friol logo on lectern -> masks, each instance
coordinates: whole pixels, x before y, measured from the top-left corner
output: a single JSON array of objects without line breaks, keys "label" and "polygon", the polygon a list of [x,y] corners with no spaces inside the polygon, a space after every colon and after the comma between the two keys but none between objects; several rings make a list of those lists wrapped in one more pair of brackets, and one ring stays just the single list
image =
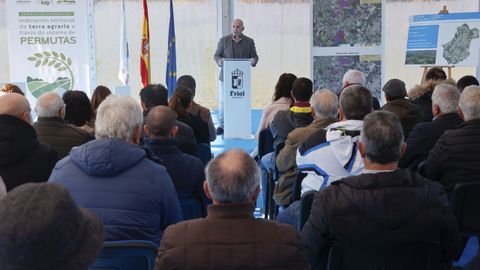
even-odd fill
[{"label": "friol logo on lectern", "polygon": [[243,89],[243,73],[241,70],[237,69],[230,74],[232,74],[231,83],[232,81],[231,88],[234,89],[230,91],[230,96],[236,98],[241,98],[245,96],[245,91],[241,90]]},{"label": "friol logo on lectern", "polygon": [[232,72],[232,89],[242,89],[243,87],[243,72],[238,69],[237,69]]}]

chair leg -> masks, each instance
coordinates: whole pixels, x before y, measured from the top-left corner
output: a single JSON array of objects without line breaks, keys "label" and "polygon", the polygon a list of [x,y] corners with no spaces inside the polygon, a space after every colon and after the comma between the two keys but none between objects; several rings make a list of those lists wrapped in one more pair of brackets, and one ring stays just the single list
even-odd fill
[{"label": "chair leg", "polygon": [[268,215],[270,220],[274,220],[276,216],[276,213],[278,213],[278,207],[275,202],[273,198],[273,195],[275,187],[275,181],[273,177],[273,172],[269,172],[268,183],[268,187],[269,192],[267,198],[268,196],[269,206],[269,215]]},{"label": "chair leg", "polygon": [[265,182],[265,186],[261,188],[264,188],[263,194],[264,198],[263,197],[264,203],[264,213],[265,219],[269,219],[269,215],[270,211],[269,212],[270,206],[270,201],[268,197],[270,193],[270,186],[269,184],[270,172],[268,172],[267,178]]}]

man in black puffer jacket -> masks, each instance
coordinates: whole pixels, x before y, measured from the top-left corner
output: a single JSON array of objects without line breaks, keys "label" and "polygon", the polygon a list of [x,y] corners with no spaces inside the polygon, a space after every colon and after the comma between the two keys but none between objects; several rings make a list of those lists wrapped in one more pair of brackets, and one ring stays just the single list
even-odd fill
[{"label": "man in black puffer jacket", "polygon": [[465,88],[460,97],[459,106],[459,112],[460,116],[465,122],[457,129],[447,131],[442,135],[433,148],[429,155],[425,165],[425,172],[427,177],[435,181],[438,181],[446,187],[448,192],[452,190],[456,183],[478,181],[480,173],[480,144],[479,140],[480,134],[480,87],[473,85]]},{"label": "man in black puffer jacket", "polygon": [[19,185],[29,182],[46,182],[48,179],[54,166],[58,160],[58,154],[53,148],[46,144],[39,142],[35,131],[31,124],[30,106],[26,98],[19,94],[13,93],[0,96],[0,175],[4,181],[8,191]]},{"label": "man in black puffer jacket", "polygon": [[363,174],[342,179],[333,183],[325,189],[316,193],[309,219],[301,232],[301,236],[307,257],[314,268],[319,266],[328,255],[329,247],[335,242],[364,246],[371,245],[379,246],[434,241],[440,243],[445,264],[459,257],[463,247],[463,242],[454,216],[450,208],[446,195],[439,184],[428,180],[409,170],[401,170],[397,168],[398,160],[405,149],[402,128],[397,117],[389,112],[378,111],[365,116],[358,146],[366,168]]}]

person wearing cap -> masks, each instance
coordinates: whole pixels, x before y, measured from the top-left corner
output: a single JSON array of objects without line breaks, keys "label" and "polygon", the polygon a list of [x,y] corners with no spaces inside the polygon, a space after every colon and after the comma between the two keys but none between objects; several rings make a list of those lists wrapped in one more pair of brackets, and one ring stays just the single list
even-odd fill
[{"label": "person wearing cap", "polygon": [[400,120],[403,130],[405,138],[408,138],[409,134],[413,128],[416,124],[422,121],[423,115],[420,109],[415,105],[405,98],[407,94],[406,88],[404,82],[398,79],[391,79],[383,86],[382,90],[385,94],[385,96],[387,103],[380,109],[385,111],[389,111],[396,115]]},{"label": "person wearing cap", "polygon": [[86,270],[96,257],[102,247],[104,238],[103,225],[100,219],[87,209],[79,208],[66,189],[58,185],[46,183],[29,183],[13,189],[1,202],[0,207],[0,255],[0,269],[29,270],[33,269],[42,270],[59,270],[63,269],[76,270]]}]

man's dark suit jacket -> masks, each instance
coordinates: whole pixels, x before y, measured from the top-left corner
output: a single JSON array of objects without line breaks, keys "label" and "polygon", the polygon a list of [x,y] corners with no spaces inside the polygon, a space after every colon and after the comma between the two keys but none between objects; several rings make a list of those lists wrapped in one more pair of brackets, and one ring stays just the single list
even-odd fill
[{"label": "man's dark suit jacket", "polygon": [[[219,40],[216,51],[214,55],[214,58],[217,64],[220,59],[224,58],[247,59],[253,58],[254,60],[251,66],[255,66],[258,61],[258,56],[256,50],[255,44],[253,39],[246,36],[247,35],[242,35],[242,39],[237,43],[235,47],[238,50],[234,50],[234,42],[232,38],[232,34],[223,37]],[[221,81],[223,81],[223,65],[222,67],[219,79]]]},{"label": "man's dark suit jacket", "polygon": [[407,144],[407,150],[401,159],[398,164],[400,168],[410,168],[416,170],[417,166],[423,161],[426,160],[430,152],[437,141],[446,130],[455,129],[463,122],[457,113],[447,113],[436,118],[431,122],[424,122],[417,124],[411,132],[406,142]]}]

